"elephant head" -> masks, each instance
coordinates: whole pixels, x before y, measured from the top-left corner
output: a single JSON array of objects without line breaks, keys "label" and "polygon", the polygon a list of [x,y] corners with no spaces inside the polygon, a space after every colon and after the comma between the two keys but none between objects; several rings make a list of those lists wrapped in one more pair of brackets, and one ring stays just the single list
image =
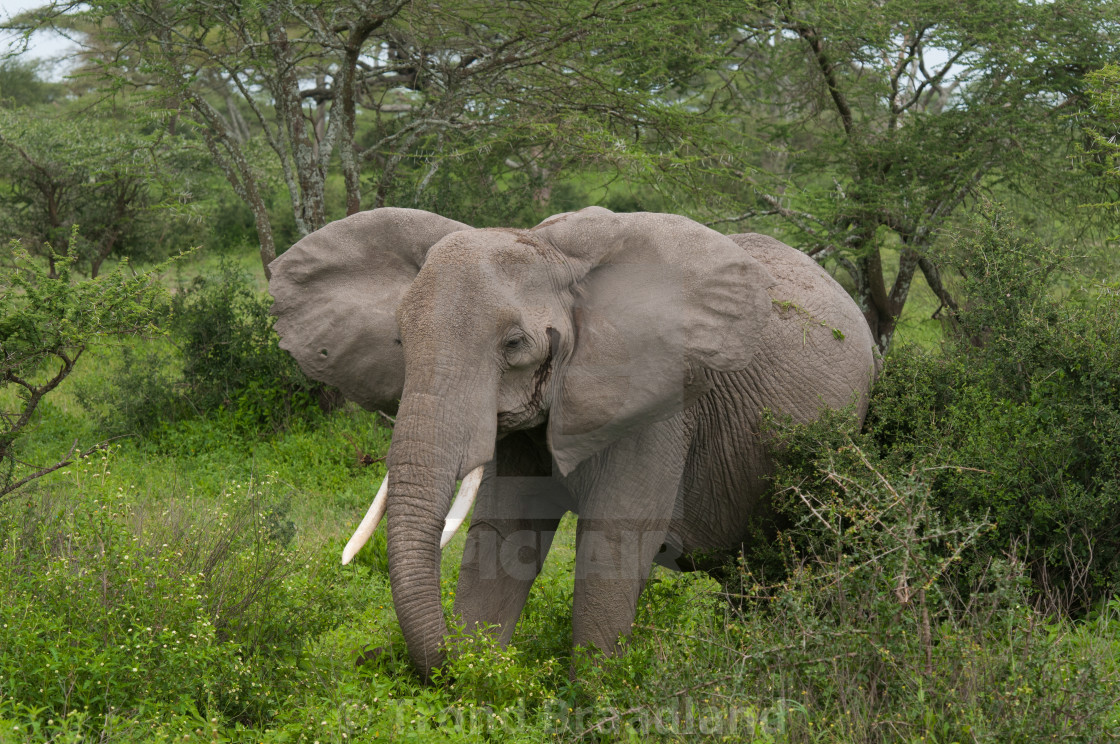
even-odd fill
[{"label": "elephant head", "polygon": [[424,211],[388,208],[356,214],[310,234],[273,262],[271,286],[281,346],[291,352],[308,375],[338,387],[350,398],[370,409],[400,401],[384,484],[363,526],[368,533],[384,508],[388,518],[388,550],[393,601],[414,664],[424,677],[441,661],[446,626],[440,603],[440,547],[450,509],[459,522],[470,504],[451,506],[456,479],[477,480],[480,466],[494,458],[496,440],[514,429],[542,429],[558,475],[566,475],[622,438],[682,411],[707,390],[705,370],[730,371],[744,368],[756,352],[761,330],[771,309],[769,273],[730,239],[683,217],[650,213],[618,214],[596,207],[554,217],[531,229],[476,229]]}]

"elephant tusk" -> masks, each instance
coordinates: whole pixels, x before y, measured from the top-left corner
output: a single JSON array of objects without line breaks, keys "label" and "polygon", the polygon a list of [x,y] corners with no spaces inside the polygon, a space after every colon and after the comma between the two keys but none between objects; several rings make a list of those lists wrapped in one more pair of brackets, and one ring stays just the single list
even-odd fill
[{"label": "elephant tusk", "polygon": [[385,513],[388,493],[388,483],[389,477],[387,472],[369,509],[354,534],[345,547],[342,556],[342,564],[347,565],[368,541],[373,534]]},{"label": "elephant tusk", "polygon": [[440,545],[441,549],[446,547],[462,524],[471,508],[476,497],[483,477],[484,466],[479,466],[470,472],[463,480],[458,493],[448,513],[441,539]]}]

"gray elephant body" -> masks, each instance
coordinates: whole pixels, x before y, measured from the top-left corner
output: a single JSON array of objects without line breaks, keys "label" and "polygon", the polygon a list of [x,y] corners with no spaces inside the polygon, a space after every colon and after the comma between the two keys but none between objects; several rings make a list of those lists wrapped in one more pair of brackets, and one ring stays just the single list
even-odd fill
[{"label": "gray elephant body", "polygon": [[767,478],[773,469],[762,431],[764,409],[804,424],[816,418],[822,408],[840,409],[854,403],[861,422],[866,411],[867,395],[877,364],[877,352],[864,317],[844,289],[810,257],[770,237],[755,233],[729,236],[767,269],[776,282],[768,290],[774,305],[761,332],[761,351],[744,371],[714,374],[713,391],[691,408],[698,424],[678,503],[682,513],[680,531],[680,551],[687,555],[710,550],[737,549],[747,537],[744,532],[768,491]]},{"label": "gray elephant body", "polygon": [[[475,230],[427,213],[387,209],[353,216],[311,235],[272,264],[277,330],[304,370],[372,408],[396,392],[402,400],[389,458],[388,501],[390,575],[397,612],[414,662],[424,676],[443,659],[446,626],[439,603],[438,539],[456,478],[483,464],[486,469],[464,548],[455,608],[464,624],[497,626],[501,641],[508,641],[564,513],[578,514],[572,643],[613,652],[633,621],[639,595],[654,561],[676,568],[691,568],[697,555],[735,551],[747,539],[752,517],[765,507],[770,463],[761,426],[764,409],[805,422],[824,409],[855,404],[861,418],[877,363],[872,337],[859,309],[840,286],[811,259],[771,238],[757,235],[722,236],[681,217],[645,214],[618,215],[594,207],[548,220],[532,230]],[[415,275],[406,287],[386,277]]]}]

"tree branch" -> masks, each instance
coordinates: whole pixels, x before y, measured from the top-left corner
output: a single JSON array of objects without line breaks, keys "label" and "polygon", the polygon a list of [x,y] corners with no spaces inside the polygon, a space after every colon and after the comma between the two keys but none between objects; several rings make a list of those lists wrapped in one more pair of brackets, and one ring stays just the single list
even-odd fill
[{"label": "tree branch", "polygon": [[850,107],[839,85],[834,66],[825,52],[823,41],[815,29],[795,23],[793,30],[797,32],[800,37],[806,41],[813,53],[819,70],[824,78],[827,88],[839,115],[846,134],[851,135],[853,124],[853,115]]},{"label": "tree branch", "polygon": [[922,271],[928,285],[941,302],[941,306],[932,314],[935,318],[943,307],[948,307],[955,316],[959,310],[959,305],[944,286],[938,268],[927,258],[919,258],[918,265]]},{"label": "tree branch", "polygon": [[10,369],[4,371],[2,379],[19,385],[28,391],[28,396],[20,416],[16,420],[0,437],[0,459],[10,456],[12,444],[20,432],[29,422],[38,405],[44,396],[58,386],[70,373],[84,350],[84,346],[78,346],[72,358],[59,348],[49,352],[62,361],[62,365],[57,373],[49,380],[40,386],[18,376]]},{"label": "tree branch", "polygon": [[68,453],[58,462],[50,466],[44,467],[14,483],[8,484],[0,488],[0,500],[32,481],[71,464],[76,460],[84,459],[97,451],[105,448],[108,443],[127,435],[121,435],[101,442],[74,457],[75,452],[78,446],[78,440],[75,439]]}]

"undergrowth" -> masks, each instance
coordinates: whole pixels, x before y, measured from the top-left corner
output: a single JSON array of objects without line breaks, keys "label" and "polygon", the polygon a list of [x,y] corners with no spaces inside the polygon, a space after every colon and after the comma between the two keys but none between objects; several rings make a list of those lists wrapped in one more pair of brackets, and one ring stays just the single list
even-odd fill
[{"label": "undergrowth", "polygon": [[0,514],[0,582],[5,588],[0,607],[0,698],[29,710],[46,710],[59,722],[76,716],[88,722],[154,716],[175,725],[208,716],[249,727],[273,718],[280,701],[300,685],[307,643],[342,619],[336,562],[290,547],[295,527],[287,517],[287,503],[273,498],[274,485],[267,479],[262,483],[229,483],[216,500],[154,502],[139,498],[135,488],[112,478],[113,454],[105,451],[82,461],[66,474],[67,486],[25,501],[9,503]]}]

